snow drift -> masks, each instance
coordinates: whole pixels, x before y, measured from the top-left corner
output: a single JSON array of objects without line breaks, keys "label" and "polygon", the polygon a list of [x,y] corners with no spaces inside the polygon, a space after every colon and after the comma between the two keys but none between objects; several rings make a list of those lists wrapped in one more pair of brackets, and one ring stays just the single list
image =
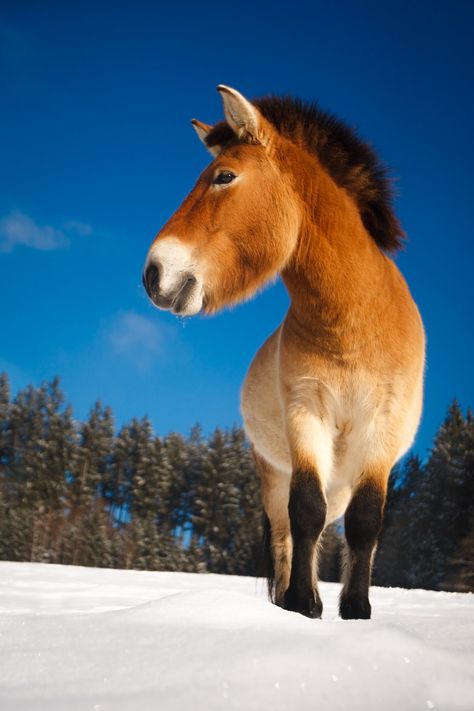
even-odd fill
[{"label": "snow drift", "polygon": [[466,709],[474,707],[474,624],[472,595],[411,590],[372,588],[373,619],[369,621],[341,621],[337,615],[338,585],[322,584],[323,620],[310,620],[267,604],[262,580],[227,576],[111,570],[6,562],[0,563],[0,708],[4,711],[30,711],[187,710],[317,710]]}]

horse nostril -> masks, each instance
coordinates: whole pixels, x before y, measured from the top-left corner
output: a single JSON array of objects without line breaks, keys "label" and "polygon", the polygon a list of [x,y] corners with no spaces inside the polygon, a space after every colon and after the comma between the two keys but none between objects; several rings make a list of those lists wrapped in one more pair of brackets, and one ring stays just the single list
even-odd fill
[{"label": "horse nostril", "polygon": [[148,295],[152,298],[157,295],[160,275],[158,267],[154,264],[150,264],[146,269],[143,275],[143,283]]}]

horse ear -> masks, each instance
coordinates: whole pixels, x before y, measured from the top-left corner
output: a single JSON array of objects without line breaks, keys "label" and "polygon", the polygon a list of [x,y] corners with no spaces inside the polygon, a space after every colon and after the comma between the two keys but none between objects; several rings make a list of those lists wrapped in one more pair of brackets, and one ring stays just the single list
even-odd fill
[{"label": "horse ear", "polygon": [[227,122],[240,139],[253,143],[261,143],[265,145],[268,139],[267,132],[268,124],[261,115],[257,108],[250,103],[244,96],[237,91],[225,85],[218,85],[217,88],[222,98],[225,116]]},{"label": "horse ear", "polygon": [[194,118],[191,122],[198,136],[205,146],[213,156],[217,156],[221,150],[221,146],[217,145],[209,146],[207,143],[207,137],[214,127],[204,123]]}]

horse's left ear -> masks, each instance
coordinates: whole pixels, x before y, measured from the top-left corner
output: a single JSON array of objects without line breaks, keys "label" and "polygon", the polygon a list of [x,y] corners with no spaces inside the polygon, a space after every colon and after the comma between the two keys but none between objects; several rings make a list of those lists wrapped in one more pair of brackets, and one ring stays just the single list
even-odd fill
[{"label": "horse's left ear", "polygon": [[204,123],[196,119],[192,119],[191,122],[198,136],[205,146],[210,152],[213,156],[217,156],[221,150],[221,146],[217,145],[209,146],[206,139],[209,134],[212,130],[213,126]]},{"label": "horse's left ear", "polygon": [[241,94],[236,90],[224,85],[218,85],[217,88],[222,98],[225,116],[227,122],[240,139],[252,143],[260,143],[264,145],[269,141],[269,126],[256,107]]}]

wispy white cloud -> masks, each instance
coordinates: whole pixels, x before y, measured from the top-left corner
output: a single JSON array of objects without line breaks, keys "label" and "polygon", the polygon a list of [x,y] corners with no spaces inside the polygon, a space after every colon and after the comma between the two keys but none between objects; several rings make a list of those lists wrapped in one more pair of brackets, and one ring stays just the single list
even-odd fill
[{"label": "wispy white cloud", "polygon": [[5,252],[10,252],[17,246],[21,245],[41,250],[51,250],[67,246],[69,241],[64,231],[48,226],[40,226],[33,221],[30,217],[20,212],[15,212],[0,220],[0,251]]},{"label": "wispy white cloud", "polygon": [[165,342],[171,335],[163,325],[133,311],[125,311],[118,314],[106,333],[107,340],[116,356],[124,357],[142,371],[148,370],[153,364],[165,354]]},{"label": "wispy white cloud", "polygon": [[10,214],[0,220],[0,252],[11,252],[16,246],[22,246],[44,251],[48,251],[63,248],[69,246],[71,237],[77,235],[82,236],[90,234],[93,230],[90,226],[84,223],[72,221],[66,223],[60,228],[56,228],[49,225],[40,226],[26,214],[17,211]]},{"label": "wispy white cloud", "polygon": [[89,236],[92,232],[92,227],[85,223],[77,221],[69,221],[64,224],[64,228],[66,232],[76,234],[80,236]]}]

